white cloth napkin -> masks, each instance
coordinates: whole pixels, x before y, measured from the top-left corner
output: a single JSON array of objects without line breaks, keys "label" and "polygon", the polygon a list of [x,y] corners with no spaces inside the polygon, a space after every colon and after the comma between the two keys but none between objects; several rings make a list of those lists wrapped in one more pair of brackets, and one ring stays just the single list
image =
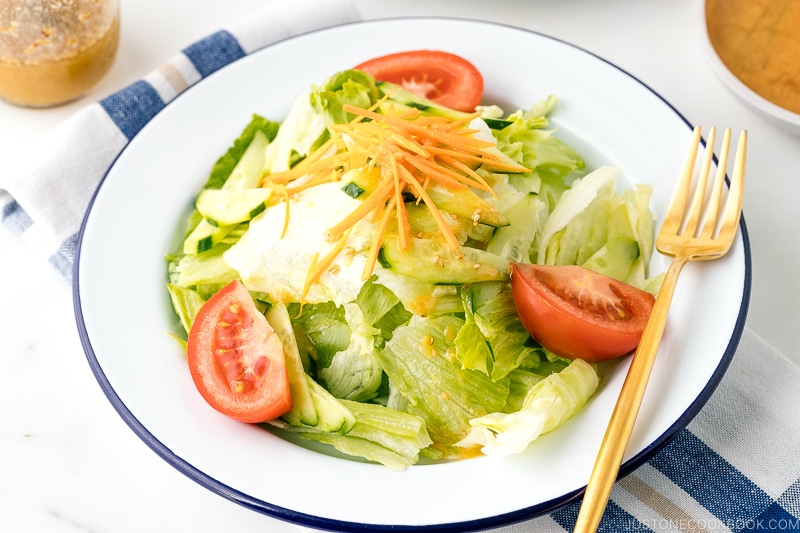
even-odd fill
[{"label": "white cloth napkin", "polygon": [[0,186],[0,219],[69,280],[71,279],[75,248],[82,220],[95,189],[114,160],[140,128],[183,90],[227,64],[260,48],[292,36],[359,19],[358,12],[349,0],[276,0],[264,4],[264,8],[237,24],[219,31],[191,45],[130,86],[100,101],[87,106],[51,132],[40,144],[48,149],[17,174],[3,176]]}]

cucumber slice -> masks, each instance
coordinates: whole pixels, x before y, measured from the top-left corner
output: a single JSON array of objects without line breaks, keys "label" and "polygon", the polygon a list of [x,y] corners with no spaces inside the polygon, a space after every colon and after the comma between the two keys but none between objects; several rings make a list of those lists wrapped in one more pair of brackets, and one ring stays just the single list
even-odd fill
[{"label": "cucumber slice", "polygon": [[607,243],[590,257],[582,266],[621,281],[627,281],[631,269],[640,255],[640,249],[637,241],[621,235],[616,235],[608,239]]},{"label": "cucumber slice", "polygon": [[254,188],[250,189],[233,190],[217,189],[204,189],[198,196],[195,204],[198,211],[212,226],[229,226],[248,221],[260,213],[267,207],[267,203],[271,195],[271,189]]},{"label": "cucumber slice", "polygon": [[540,228],[540,216],[545,206],[537,194],[527,194],[507,210],[506,214],[510,222],[509,226],[497,229],[487,245],[487,251],[505,258],[510,261],[525,263],[530,263],[530,249]]},{"label": "cucumber slice", "polygon": [[493,130],[501,130],[513,124],[514,122],[510,120],[504,119],[487,118],[483,118],[489,128]]},{"label": "cucumber slice", "polygon": [[352,429],[356,422],[356,418],[352,413],[340,400],[336,398],[309,376],[305,374],[306,379],[310,390],[319,419],[315,428],[321,431],[346,434]]},{"label": "cucumber slice", "polygon": [[195,254],[199,254],[207,251],[220,242],[231,232],[234,226],[219,226],[211,224],[208,220],[202,219],[187,237],[184,241],[183,249],[183,253],[191,255]]},{"label": "cucumber slice", "polygon": [[376,167],[370,172],[360,166],[349,170],[342,176],[341,180],[344,185],[342,187],[343,192],[352,198],[359,198],[366,197],[376,189],[381,178],[380,170]]},{"label": "cucumber slice", "polygon": [[389,235],[382,249],[382,265],[392,271],[422,281],[434,284],[458,284],[508,279],[509,264],[507,260],[496,255],[479,249],[462,246],[453,251],[442,240],[433,238],[412,238],[408,250],[400,250],[397,245],[397,238]]},{"label": "cucumber slice", "polygon": [[[408,202],[405,204],[406,214],[410,228],[411,234],[419,238],[426,237],[430,238],[441,236],[441,231],[438,224],[427,206],[413,202]],[[451,229],[459,242],[463,244],[466,240],[471,230],[476,227],[471,220],[465,217],[449,213],[450,216],[445,216],[444,220]]]},{"label": "cucumber slice", "polygon": [[232,190],[259,187],[265,163],[265,152],[269,142],[265,132],[258,130],[239,161],[232,171],[222,186],[223,189]]},{"label": "cucumber slice", "polygon": [[287,308],[283,303],[273,304],[266,314],[267,320],[281,340],[288,370],[292,400],[292,409],[282,417],[293,425],[303,424],[309,426],[317,426],[320,419],[310,390]]},{"label": "cucumber slice", "polygon": [[383,104],[382,107],[389,106],[411,108],[417,109],[423,114],[443,117],[456,120],[466,117],[468,114],[463,112],[448,108],[428,99],[415,94],[391,82],[383,81],[378,83],[379,90],[386,96],[388,101]]},{"label": "cucumber slice", "polygon": [[[269,143],[267,136],[261,131],[257,131],[241,158],[222,186],[222,190],[229,194],[245,189],[258,190],[265,162],[265,151]],[[198,212],[204,217],[186,238],[183,245],[183,254],[197,254],[209,250],[225,238],[237,222],[229,222],[225,216],[209,217],[198,208]],[[201,202],[200,197],[207,195],[210,191],[212,195],[202,201],[205,209],[217,215],[218,209],[214,209],[208,206],[214,194],[220,194],[218,189],[204,189],[198,197],[196,205]],[[246,221],[256,215],[248,212],[249,217],[238,222]]]},{"label": "cucumber slice", "polygon": [[440,210],[462,216],[470,220],[475,224],[481,223],[493,227],[500,227],[508,225],[508,220],[487,202],[469,189],[450,190],[439,186],[429,186],[427,191],[431,199]]}]

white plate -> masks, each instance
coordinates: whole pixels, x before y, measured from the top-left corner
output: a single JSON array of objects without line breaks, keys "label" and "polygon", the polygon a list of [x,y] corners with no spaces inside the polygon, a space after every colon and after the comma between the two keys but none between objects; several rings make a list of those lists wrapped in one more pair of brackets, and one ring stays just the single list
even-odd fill
[{"label": "white plate", "polygon": [[[439,531],[466,531],[495,527],[551,511],[581,495],[628,363],[619,364],[587,407],[563,427],[533,443],[525,453],[509,458],[483,458],[446,464],[415,466],[400,474],[379,466],[333,457],[294,445],[258,428],[234,422],[213,411],[197,394],[180,350],[168,332],[179,330],[165,290],[165,254],[177,245],[178,230],[210,168],[255,112],[280,121],[296,94],[334,73],[371,57],[412,47],[449,50],[470,59],[486,77],[486,102],[498,102],[509,108],[525,108],[552,93],[561,99],[553,120],[563,138],[578,148],[592,167],[607,162],[622,166],[626,181],[655,184],[653,207],[657,218],[663,215],[690,138],[690,126],[668,103],[627,73],[588,52],[540,34],[482,22],[444,19],[401,19],[348,24],[283,41],[233,63],[188,90],[157,115],[129,144],[101,184],[83,225],[75,274],[75,306],[79,330],[92,368],[107,396],[131,428],[165,460],[207,488],[257,511],[300,524],[342,531],[435,529]],[[691,420],[720,380],[737,346],[744,325],[750,286],[749,250],[744,226],[730,254],[719,261],[691,265],[685,270],[674,301],[669,323],[623,469],[626,473],[645,461]],[[652,268],[664,270],[667,261],[656,255]]]}]

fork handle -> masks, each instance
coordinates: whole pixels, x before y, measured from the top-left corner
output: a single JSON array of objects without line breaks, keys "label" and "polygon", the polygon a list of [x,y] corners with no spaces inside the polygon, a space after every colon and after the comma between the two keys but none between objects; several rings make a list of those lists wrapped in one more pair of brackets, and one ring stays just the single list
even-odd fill
[{"label": "fork handle", "polygon": [[673,259],[663,281],[640,341],[636,350],[613,412],[586,489],[574,529],[574,533],[586,533],[595,532],[603,515],[611,490],[619,472],[621,461],[629,440],[643,397],[665,326],[669,309],[680,272],[689,257]]}]

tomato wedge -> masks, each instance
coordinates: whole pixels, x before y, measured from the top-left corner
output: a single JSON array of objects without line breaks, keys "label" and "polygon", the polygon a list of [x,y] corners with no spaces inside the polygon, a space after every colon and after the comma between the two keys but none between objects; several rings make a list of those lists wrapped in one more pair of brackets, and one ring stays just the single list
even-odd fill
[{"label": "tomato wedge", "polygon": [[550,351],[564,357],[583,359],[590,362],[596,362],[624,355],[635,349],[638,344],[655,300],[652,294],[609,277],[579,266],[546,266],[512,263],[511,268],[511,285],[513,297],[522,322],[533,338]]},{"label": "tomato wedge", "polygon": [[390,54],[369,60],[355,67],[374,76],[377,80],[392,82],[415,94],[450,108],[471,113],[482,100],[484,85],[483,77],[474,65],[462,57],[447,52],[430,50],[417,50]]},{"label": "tomato wedge", "polygon": [[287,368],[281,341],[262,313],[256,307],[247,289],[238,281],[233,281],[210,298],[199,310],[188,336],[187,353],[190,372],[199,392],[210,405],[223,414],[240,421],[250,423],[264,422],[276,418],[290,410],[292,406]]}]

